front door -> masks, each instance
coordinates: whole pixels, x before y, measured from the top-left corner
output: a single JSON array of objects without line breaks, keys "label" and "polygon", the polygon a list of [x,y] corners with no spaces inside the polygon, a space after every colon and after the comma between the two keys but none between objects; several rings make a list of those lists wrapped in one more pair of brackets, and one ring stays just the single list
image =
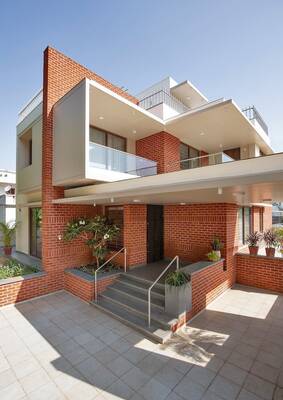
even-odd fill
[{"label": "front door", "polygon": [[149,263],[157,261],[163,259],[163,206],[157,205],[148,205],[147,208],[147,262]]},{"label": "front door", "polygon": [[41,259],[42,255],[42,251],[41,230],[41,225],[42,217],[41,208],[31,208],[30,211],[30,254],[33,256]]}]

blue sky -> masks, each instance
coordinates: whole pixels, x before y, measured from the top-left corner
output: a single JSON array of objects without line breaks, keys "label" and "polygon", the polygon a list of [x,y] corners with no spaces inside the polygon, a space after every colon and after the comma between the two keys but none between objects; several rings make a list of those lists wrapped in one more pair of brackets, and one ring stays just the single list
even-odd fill
[{"label": "blue sky", "polygon": [[17,112],[42,85],[42,53],[48,43],[118,85],[127,87],[134,94],[169,74],[178,81],[189,79],[211,100],[221,97],[232,98],[241,106],[255,105],[269,126],[273,146],[276,151],[283,151],[283,120],[282,116],[283,94],[283,0],[142,0],[58,0],[14,1],[1,2],[0,28],[0,168],[15,169],[15,146]]}]

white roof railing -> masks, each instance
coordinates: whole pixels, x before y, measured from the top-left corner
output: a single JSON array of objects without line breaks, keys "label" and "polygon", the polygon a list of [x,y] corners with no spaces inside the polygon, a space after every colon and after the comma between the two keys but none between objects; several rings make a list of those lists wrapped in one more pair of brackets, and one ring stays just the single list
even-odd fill
[{"label": "white roof railing", "polygon": [[18,123],[22,122],[26,116],[32,112],[43,100],[43,89],[40,90],[40,91],[36,93],[33,97],[22,109],[19,113],[18,116]]}]

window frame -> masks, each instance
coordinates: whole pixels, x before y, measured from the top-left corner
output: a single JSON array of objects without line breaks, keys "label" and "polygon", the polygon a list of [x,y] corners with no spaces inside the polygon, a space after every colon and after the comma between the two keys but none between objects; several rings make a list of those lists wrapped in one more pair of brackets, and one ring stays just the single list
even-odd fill
[{"label": "window frame", "polygon": [[[111,132],[104,129],[102,129],[96,126],[90,124],[89,127],[100,131],[104,133],[105,133],[106,142],[105,147],[107,147],[111,148],[115,150],[126,152],[127,152],[127,138],[116,133]],[[119,150],[109,146],[108,141],[108,135],[112,135],[117,137],[123,139],[124,144],[123,148],[124,146],[123,150]],[[89,136],[89,141],[91,141],[90,138]],[[91,142],[94,143],[96,142]]]}]

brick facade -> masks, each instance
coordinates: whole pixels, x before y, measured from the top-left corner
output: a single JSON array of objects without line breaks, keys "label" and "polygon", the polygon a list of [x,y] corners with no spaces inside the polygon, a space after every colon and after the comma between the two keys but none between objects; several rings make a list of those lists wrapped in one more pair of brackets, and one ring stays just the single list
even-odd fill
[{"label": "brick facade", "polygon": [[[64,275],[64,288],[71,293],[79,297],[83,300],[89,302],[94,299],[95,291],[94,279],[86,279],[73,273],[71,271],[65,270]],[[98,294],[102,292],[111,284],[116,280],[118,275],[114,275],[98,280],[97,286],[98,290]]]},{"label": "brick facade", "polygon": [[124,228],[123,232],[124,236],[124,245],[127,249],[127,261],[129,266],[143,264],[145,264],[147,260],[147,205],[124,205]]},{"label": "brick facade", "polygon": [[51,200],[62,198],[64,193],[62,187],[53,187],[52,182],[53,140],[53,107],[56,102],[83,79],[88,78],[94,80],[131,101],[138,103],[136,99],[92,72],[52,48],[48,47],[44,53],[43,97],[43,136],[42,183],[42,213],[43,217],[42,226],[42,261],[44,269],[47,273],[49,278],[53,283],[54,291],[63,287],[63,272],[65,268],[84,263],[89,261],[89,250],[82,243],[79,239],[71,243],[65,243],[58,240],[58,235],[62,233],[62,230],[66,222],[71,218],[82,215],[89,216],[93,216],[98,212],[97,209],[91,206],[63,205],[54,205]]},{"label": "brick facade", "polygon": [[136,153],[137,155],[157,162],[157,172],[160,173],[176,171],[180,169],[180,140],[169,133],[165,132],[159,132],[136,141]]},{"label": "brick facade", "polygon": [[254,256],[247,254],[236,254],[236,269],[237,273],[236,278],[237,283],[241,284],[278,292],[283,293],[283,258],[276,258],[261,256]]}]

